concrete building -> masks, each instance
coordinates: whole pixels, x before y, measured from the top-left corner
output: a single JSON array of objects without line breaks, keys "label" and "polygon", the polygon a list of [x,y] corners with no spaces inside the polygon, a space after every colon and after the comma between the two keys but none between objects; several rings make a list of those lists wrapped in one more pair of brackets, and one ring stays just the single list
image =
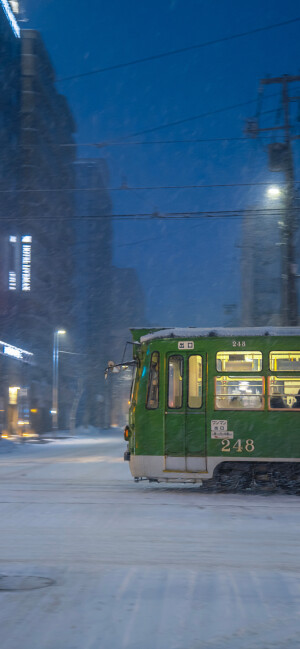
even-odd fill
[{"label": "concrete building", "polygon": [[0,341],[0,436],[30,436],[33,431],[32,420],[35,416],[36,410],[32,408],[33,412],[30,411],[29,402],[29,387],[32,381],[32,372],[34,369],[34,358],[32,354],[23,349],[15,347],[4,341]]},{"label": "concrete building", "polygon": [[104,380],[104,371],[107,360],[107,352],[111,344],[112,300],[112,225],[111,215],[112,209],[110,197],[107,189],[109,180],[108,169],[104,159],[82,159],[76,161],[76,215],[75,278],[76,285],[75,298],[75,307],[78,325],[78,350],[83,354],[81,365],[81,382],[79,386],[81,397],[78,402],[77,423],[101,427],[109,425],[110,398],[107,390],[107,384]]},{"label": "concrete building", "polygon": [[[18,198],[17,188],[19,173],[19,142],[20,124],[19,119],[20,97],[20,60],[21,50],[20,31],[13,13],[9,5],[0,0],[0,85],[1,89],[0,104],[0,206],[1,228],[10,219],[15,217]],[[5,301],[2,301],[2,311],[6,306]],[[0,281],[4,281],[3,272],[0,276]],[[0,255],[3,259],[3,248]]]},{"label": "concrete building", "polygon": [[82,159],[76,161],[76,223],[75,270],[76,294],[75,311],[78,324],[77,347],[82,356],[80,360],[80,376],[77,412],[74,416],[77,425],[92,425],[98,427],[108,427],[112,425],[122,425],[128,409],[128,398],[130,387],[130,374],[114,375],[105,381],[104,370],[109,360],[121,361],[126,341],[131,339],[129,328],[143,322],[144,314],[144,297],[135,270],[130,268],[113,268],[112,263],[112,205],[108,190],[109,178],[107,166],[103,159]]},{"label": "concrete building", "polygon": [[[6,147],[0,129],[1,150],[5,152],[5,171],[4,178],[9,188],[9,207],[2,194],[0,213],[4,216],[0,223],[1,264],[0,269],[0,301],[3,306],[0,315],[1,338],[18,347],[25,348],[34,353],[36,363],[28,398],[36,405],[31,410],[38,410],[37,425],[40,431],[51,428],[52,352],[54,329],[64,326],[70,333],[72,329],[73,279],[73,200],[75,147],[73,137],[75,125],[65,98],[56,91],[54,71],[40,34],[32,29],[14,33],[10,20],[15,14],[3,12],[4,1],[0,0],[1,31],[0,35],[1,49],[6,52],[5,66],[0,62],[0,70],[6,81],[4,97],[6,119],[5,129]],[[66,362],[61,366],[61,401],[66,405],[60,425],[64,427],[68,425],[68,412],[71,408],[72,396],[71,378]],[[9,36],[2,30],[4,18],[12,32]]]},{"label": "concrete building", "polygon": [[[22,30],[21,35],[20,175],[19,226],[15,233],[22,245],[22,266],[17,297],[22,335],[26,332],[27,343],[34,352],[38,363],[50,387],[52,380],[52,357],[53,331],[61,326],[71,334],[73,324],[72,309],[73,270],[72,247],[74,243],[72,218],[74,214],[73,191],[74,184],[73,163],[76,154],[73,137],[76,127],[65,97],[58,93],[55,86],[55,73],[40,34],[33,30]],[[69,366],[65,362],[61,367],[61,400],[65,409],[60,408],[59,427],[68,427],[68,412],[71,406]],[[51,398],[51,389],[48,393],[48,412]]]},{"label": "concrete building", "polygon": [[[22,352],[9,345],[15,341],[8,324],[14,304],[10,300],[10,295],[8,290],[9,276],[9,224],[15,220],[18,209],[19,152],[20,123],[19,119],[20,101],[20,78],[21,52],[20,29],[10,3],[0,0],[0,84],[1,88],[0,107],[0,277],[0,318],[1,322],[0,337],[5,343],[0,343],[0,435],[3,431],[18,432],[18,410],[17,399],[20,389],[26,390],[28,385],[28,372],[24,371],[26,364],[21,362],[22,358]],[[19,397],[19,405],[21,409],[21,401]],[[21,346],[25,346],[25,340]]]}]

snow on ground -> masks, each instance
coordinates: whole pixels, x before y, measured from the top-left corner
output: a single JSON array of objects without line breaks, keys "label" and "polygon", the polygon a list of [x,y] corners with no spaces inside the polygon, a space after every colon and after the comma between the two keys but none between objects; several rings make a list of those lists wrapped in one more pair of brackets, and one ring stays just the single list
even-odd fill
[{"label": "snow on ground", "polygon": [[1,531],[0,573],[8,575],[34,575],[54,579],[53,585],[38,590],[22,591],[0,591],[1,649],[178,649],[300,649],[299,521],[299,497],[283,495],[254,495],[204,494],[195,486],[135,484],[122,458],[125,447],[121,431],[112,430],[88,437],[84,434],[43,444],[17,445],[12,452],[0,455],[0,509]]}]

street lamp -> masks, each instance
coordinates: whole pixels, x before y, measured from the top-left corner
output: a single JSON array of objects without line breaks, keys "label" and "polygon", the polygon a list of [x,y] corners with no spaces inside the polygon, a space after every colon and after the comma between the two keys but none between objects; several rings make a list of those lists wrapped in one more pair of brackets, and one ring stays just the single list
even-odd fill
[{"label": "street lamp", "polygon": [[268,198],[273,199],[277,199],[280,197],[282,193],[279,187],[275,185],[271,185],[267,190],[267,194]]},{"label": "street lamp", "polygon": [[52,398],[52,408],[51,412],[52,416],[52,430],[58,430],[58,372],[59,350],[59,336],[66,334],[66,330],[54,330],[53,347],[53,375]]}]

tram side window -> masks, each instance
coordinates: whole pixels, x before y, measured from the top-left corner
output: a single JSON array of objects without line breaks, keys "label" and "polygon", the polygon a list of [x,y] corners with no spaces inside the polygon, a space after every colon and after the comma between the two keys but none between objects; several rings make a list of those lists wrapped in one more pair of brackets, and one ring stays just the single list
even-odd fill
[{"label": "tram side window", "polygon": [[189,371],[188,386],[188,406],[191,408],[200,408],[202,405],[202,357],[198,355],[193,355],[189,357],[188,367]]},{"label": "tram side window", "polygon": [[138,383],[136,380],[137,370],[137,365],[135,365],[133,366],[132,377],[130,395],[130,404],[132,404]]},{"label": "tram side window", "polygon": [[280,371],[300,371],[300,351],[271,351],[270,354],[270,370],[275,372]]},{"label": "tram side window", "polygon": [[216,354],[217,371],[224,372],[258,372],[262,370],[262,352],[256,351],[247,352],[233,351],[221,351]]},{"label": "tram side window", "polygon": [[264,406],[264,377],[253,377],[223,376],[215,377],[215,409],[240,410],[261,410]]},{"label": "tram side window", "polygon": [[182,356],[176,355],[169,357],[168,366],[168,407],[177,409],[182,407],[183,389],[183,360]]},{"label": "tram side window", "polygon": [[159,352],[153,352],[151,356],[149,375],[148,383],[147,398],[146,407],[149,409],[154,409],[158,408],[159,402]]},{"label": "tram side window", "polygon": [[277,410],[281,409],[290,410],[300,410],[300,377],[282,377],[270,376],[268,382],[268,406],[270,410]]}]

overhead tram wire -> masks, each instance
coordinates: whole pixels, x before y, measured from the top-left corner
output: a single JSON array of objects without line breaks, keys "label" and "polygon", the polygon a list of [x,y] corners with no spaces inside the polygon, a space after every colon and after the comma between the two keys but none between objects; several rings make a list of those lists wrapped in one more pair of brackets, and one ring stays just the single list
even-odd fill
[{"label": "overhead tram wire", "polygon": [[[169,128],[214,115],[222,113],[227,111],[257,103],[257,99],[253,99],[255,100],[250,100],[229,106],[216,109],[202,113],[198,115],[178,120],[147,129],[126,135],[121,137],[119,141],[127,140],[127,139],[159,131],[164,129]],[[277,92],[267,96],[267,98],[277,97],[278,93]]]},{"label": "overhead tram wire", "polygon": [[[170,140],[147,140],[139,142],[138,141],[128,142],[127,138],[132,137],[136,137],[138,134],[132,134],[130,135],[121,136],[121,141],[113,140],[101,142],[73,143],[60,144],[61,147],[90,147],[103,148],[112,146],[143,145],[171,144],[186,143],[224,142],[239,141],[249,142],[249,137],[231,137],[233,136],[217,138],[197,138]],[[246,105],[255,104],[258,99],[249,100],[249,101],[218,109],[184,119],[185,122],[192,121],[237,108]],[[156,127],[150,130],[158,130],[182,123],[181,119],[179,122],[170,123]],[[261,112],[261,114],[267,114],[277,112],[277,108]],[[277,93],[273,93],[266,96],[265,99],[274,98],[280,95]],[[144,134],[149,131],[142,131],[140,134]],[[271,136],[264,136],[267,138],[271,138]]]},{"label": "overhead tram wire", "polygon": [[[179,144],[186,143],[190,144],[220,142],[240,142],[240,141],[249,143],[249,137],[233,137],[207,138],[198,138],[163,140],[127,141],[126,138],[131,136],[123,136],[125,139],[120,141],[115,140],[99,142],[73,143],[60,144],[61,147],[93,147],[101,149],[113,146],[130,146],[153,145],[160,145]],[[271,139],[272,136],[265,136],[265,139]],[[273,108],[272,111],[265,111],[268,112],[276,112]],[[192,120],[197,118],[191,117]]]},{"label": "overhead tram wire", "polygon": [[[140,131],[123,136],[119,137],[118,143],[125,142],[130,138],[136,137],[142,135],[144,135],[183,124],[193,121],[225,112],[253,104],[257,104],[257,99],[253,99],[242,102],[229,106],[223,107],[202,113],[197,115],[182,119],[178,120]],[[265,98],[266,99],[278,97],[278,92],[267,95]],[[108,142],[107,141],[106,146],[114,144],[114,140],[112,140]],[[101,143],[99,143],[99,148],[102,148]],[[249,142],[249,138],[241,138],[244,139],[248,139]]]},{"label": "overhead tram wire", "polygon": [[[83,219],[93,219],[98,220],[106,218],[117,220],[138,220],[151,221],[160,220],[165,222],[167,221],[183,219],[194,219],[207,218],[211,219],[216,218],[224,218],[236,220],[242,219],[245,215],[260,218],[264,216],[279,217],[286,212],[282,208],[276,209],[269,208],[253,209],[241,208],[238,210],[216,210],[196,211],[182,210],[178,212],[163,212],[143,213],[139,212],[135,213],[111,214],[99,214],[87,215],[89,214],[67,216],[59,215],[47,215],[42,217],[38,216],[17,217],[14,219],[10,216],[4,217],[0,216],[0,221],[8,221],[12,222],[15,220],[24,222],[29,221],[39,220],[39,222],[51,220],[56,220],[67,221]],[[295,207],[292,212],[300,212],[300,208]]]},{"label": "overhead tram wire", "polygon": [[[274,182],[269,182],[225,183],[202,184],[180,185],[136,186],[104,187],[78,188],[63,188],[19,189],[1,189],[0,193],[39,193],[78,192],[126,192],[146,191],[175,190],[179,190],[217,188],[251,187],[264,187],[273,186]],[[283,181],[277,181],[276,185],[285,187],[285,182]],[[300,184],[300,180],[295,180],[294,184]]]},{"label": "overhead tram wire", "polygon": [[[57,146],[62,147],[91,147],[102,148],[111,146],[130,145],[167,144],[190,143],[220,142],[235,141],[245,141],[249,142],[249,137],[202,138],[182,139],[170,140],[164,141],[154,140],[139,142],[128,142],[128,138],[157,131],[184,123],[186,123],[238,108],[257,103],[257,98],[229,106],[223,107],[194,116],[186,118],[147,129],[134,134],[123,135],[119,140],[111,140],[102,142],[98,142],[76,143],[78,142],[61,143]],[[265,100],[271,98],[278,97],[278,92],[266,95]],[[38,145],[31,145],[26,148],[33,148]],[[273,110],[264,112],[275,112],[274,108]],[[267,138],[272,136],[264,136]]]},{"label": "overhead tram wire", "polygon": [[[178,144],[185,143],[193,144],[194,143],[217,142],[238,141],[245,141],[249,142],[249,137],[228,137],[226,138],[210,138],[167,140],[162,140],[128,141],[125,140],[117,141],[89,142],[85,143],[72,143],[60,144],[61,147],[86,147],[105,148],[113,146],[129,146],[152,145]],[[130,136],[124,136],[125,138]]]},{"label": "overhead tram wire", "polygon": [[200,49],[215,45],[221,43],[227,42],[245,37],[251,35],[274,29],[298,22],[300,21],[300,16],[292,19],[273,24],[234,34],[198,44],[177,49],[136,59],[128,62],[115,64],[81,73],[58,79],[57,82],[60,83],[90,76],[114,70],[121,69],[148,62]]},{"label": "overhead tram wire", "polygon": [[[112,146],[129,146],[152,145],[177,144],[187,143],[190,144],[218,142],[237,142],[241,141],[249,143],[249,137],[232,137],[232,136],[216,138],[187,138],[183,139],[161,140],[128,141],[126,139],[130,135],[124,136],[125,140],[112,140],[106,141],[84,142],[62,143],[57,144],[59,147],[68,148],[88,147],[105,148]],[[264,138],[271,140],[272,136],[265,135]],[[201,114],[197,117],[187,118],[193,120],[201,117]],[[34,148],[36,145],[31,144],[29,148]],[[255,100],[253,100],[247,103],[255,103]],[[269,112],[275,112],[274,108],[273,110]],[[233,106],[234,109],[237,106]],[[224,110],[228,110],[226,107]],[[202,116],[208,116],[208,114]]]}]

